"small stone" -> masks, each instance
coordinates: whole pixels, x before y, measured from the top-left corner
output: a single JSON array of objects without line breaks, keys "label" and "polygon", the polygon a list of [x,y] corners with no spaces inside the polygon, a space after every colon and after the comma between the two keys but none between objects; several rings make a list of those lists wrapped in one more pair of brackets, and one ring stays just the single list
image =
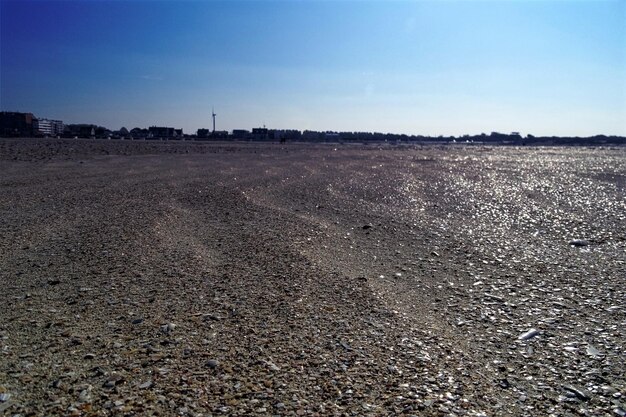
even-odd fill
[{"label": "small stone", "polygon": [[134,319],[132,322],[133,325],[141,324],[144,320],[143,318],[136,318],[138,319]]},{"label": "small stone", "polygon": [[362,228],[363,230],[367,230],[373,227],[372,226],[371,224],[365,224],[367,225],[363,225]]},{"label": "small stone", "polygon": [[219,362],[216,360],[212,360],[214,359],[207,361],[206,365],[210,368],[213,369],[217,368],[219,366]]},{"label": "small stone", "polygon": [[83,403],[87,403],[91,402],[91,397],[90,390],[84,390],[80,392],[79,397],[79,401]]},{"label": "small stone", "polygon": [[86,355],[85,353],[84,359],[89,360],[91,360],[95,358],[95,355],[91,353],[87,353]]},{"label": "small stone", "polygon": [[11,396],[11,394],[7,393],[1,393],[0,396],[0,402],[5,402],[9,400]]},{"label": "small stone", "polygon": [[153,386],[153,382],[150,380],[145,382],[140,385],[139,386],[140,389],[147,389],[152,387]]},{"label": "small stone", "polygon": [[574,239],[569,242],[570,245],[578,247],[582,247],[587,246],[589,245],[589,241],[581,239]]},{"label": "small stone", "polygon": [[61,281],[57,278],[49,278],[47,281],[48,285],[54,285],[52,286],[60,284]]}]

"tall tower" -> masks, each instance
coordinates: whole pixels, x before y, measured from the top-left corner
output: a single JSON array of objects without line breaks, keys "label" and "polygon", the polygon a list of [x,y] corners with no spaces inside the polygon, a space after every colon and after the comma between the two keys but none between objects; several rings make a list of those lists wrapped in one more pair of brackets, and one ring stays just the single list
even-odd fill
[{"label": "tall tower", "polygon": [[213,128],[213,133],[215,133],[216,127],[216,115],[214,111],[214,108],[212,108],[212,112]]}]

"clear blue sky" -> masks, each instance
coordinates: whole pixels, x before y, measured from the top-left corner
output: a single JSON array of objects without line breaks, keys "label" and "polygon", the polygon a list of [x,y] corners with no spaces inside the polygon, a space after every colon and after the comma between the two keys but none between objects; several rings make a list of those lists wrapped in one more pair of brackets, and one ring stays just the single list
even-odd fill
[{"label": "clear blue sky", "polygon": [[0,109],[33,112],[36,116],[61,119],[67,123],[96,123],[113,129],[163,125],[181,127],[188,133],[210,125],[211,105],[216,107],[218,129],[267,127],[326,130],[374,131],[432,135],[516,131],[538,135],[590,135],[600,133],[626,135],[626,0],[552,1],[226,1],[56,1],[0,0]]}]

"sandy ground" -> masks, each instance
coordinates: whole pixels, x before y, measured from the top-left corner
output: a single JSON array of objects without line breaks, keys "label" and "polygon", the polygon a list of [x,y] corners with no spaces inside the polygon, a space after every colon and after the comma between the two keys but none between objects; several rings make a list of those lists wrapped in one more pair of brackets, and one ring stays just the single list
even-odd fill
[{"label": "sandy ground", "polygon": [[559,148],[234,144],[59,140],[0,140],[0,415],[164,416],[259,415],[626,416],[626,148]]}]

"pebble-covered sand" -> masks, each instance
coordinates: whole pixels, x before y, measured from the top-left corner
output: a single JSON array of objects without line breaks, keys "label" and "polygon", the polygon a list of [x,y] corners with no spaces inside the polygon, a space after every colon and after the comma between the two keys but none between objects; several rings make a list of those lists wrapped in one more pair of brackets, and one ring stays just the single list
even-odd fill
[{"label": "pebble-covered sand", "polygon": [[347,145],[231,144],[74,140],[4,140],[0,140],[0,416],[193,416],[250,415],[321,416],[626,416],[626,148]]}]

